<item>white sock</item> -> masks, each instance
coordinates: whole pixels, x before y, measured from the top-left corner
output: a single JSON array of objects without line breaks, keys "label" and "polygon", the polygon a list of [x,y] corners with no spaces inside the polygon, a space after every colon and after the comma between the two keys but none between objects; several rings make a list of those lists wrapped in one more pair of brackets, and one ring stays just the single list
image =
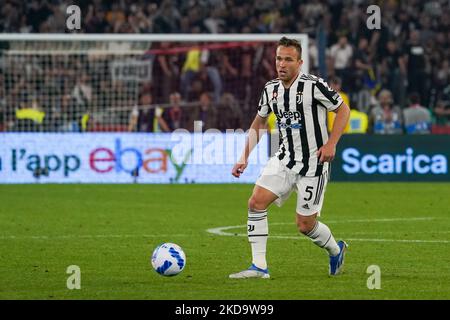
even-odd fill
[{"label": "white sock", "polygon": [[252,255],[252,263],[259,268],[263,269],[267,269],[266,254],[266,247],[268,235],[268,229],[267,210],[248,210],[248,222],[247,227],[248,239],[251,245]]},{"label": "white sock", "polygon": [[329,228],[324,224],[316,220],[316,224],[314,227],[307,235],[316,245],[327,250],[330,256],[334,256],[339,255],[340,249],[335,240]]}]

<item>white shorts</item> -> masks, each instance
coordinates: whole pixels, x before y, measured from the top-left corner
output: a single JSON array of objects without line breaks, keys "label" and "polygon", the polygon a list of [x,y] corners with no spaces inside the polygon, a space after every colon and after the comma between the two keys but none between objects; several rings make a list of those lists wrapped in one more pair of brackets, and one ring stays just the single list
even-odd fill
[{"label": "white shorts", "polygon": [[275,155],[268,162],[256,182],[256,185],[263,187],[279,197],[274,201],[277,206],[281,207],[293,191],[297,191],[297,200],[296,213],[305,216],[310,216],[317,213],[319,217],[322,206],[326,187],[328,179],[328,172],[324,171],[321,176],[317,176],[309,177],[301,176],[287,168]]}]

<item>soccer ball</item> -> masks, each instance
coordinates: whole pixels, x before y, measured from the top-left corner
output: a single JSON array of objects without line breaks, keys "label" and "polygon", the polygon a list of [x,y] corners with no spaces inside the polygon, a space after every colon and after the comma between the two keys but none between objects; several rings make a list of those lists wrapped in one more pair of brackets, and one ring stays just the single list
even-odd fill
[{"label": "soccer ball", "polygon": [[172,243],[164,243],[155,248],[152,254],[151,263],[155,271],[159,274],[165,276],[174,276],[180,273],[184,269],[186,262],[186,257],[184,252],[181,247],[176,244]]}]

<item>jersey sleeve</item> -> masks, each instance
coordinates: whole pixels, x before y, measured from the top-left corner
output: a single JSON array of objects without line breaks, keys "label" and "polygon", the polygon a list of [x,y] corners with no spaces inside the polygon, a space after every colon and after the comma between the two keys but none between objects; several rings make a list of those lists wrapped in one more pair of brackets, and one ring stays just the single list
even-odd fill
[{"label": "jersey sleeve", "polygon": [[322,79],[318,79],[320,80],[316,82],[314,89],[314,99],[318,101],[322,105],[329,111],[334,111],[340,106],[343,101],[342,97],[333,89]]},{"label": "jersey sleeve", "polygon": [[261,96],[258,105],[258,115],[264,118],[268,117],[269,116],[271,112],[271,108],[270,108],[267,90],[267,88],[264,88],[263,93],[262,91]]}]

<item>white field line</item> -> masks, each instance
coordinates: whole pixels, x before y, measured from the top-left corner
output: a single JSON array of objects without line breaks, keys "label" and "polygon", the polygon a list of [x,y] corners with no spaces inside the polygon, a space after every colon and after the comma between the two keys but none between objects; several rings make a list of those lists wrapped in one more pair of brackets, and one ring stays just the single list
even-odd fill
[{"label": "white field line", "polygon": [[[408,218],[410,219],[402,218],[380,219],[362,219],[352,220],[354,219],[348,220],[326,221],[327,224],[332,223],[332,224],[341,223],[365,222],[386,222],[407,221],[411,221],[432,220],[436,218],[432,217],[416,217],[414,218]],[[210,233],[219,235],[228,236],[233,236],[237,234],[233,233],[223,232],[225,230],[241,228],[246,227],[246,225],[240,225],[236,226],[230,226],[222,227],[207,229],[206,231]],[[269,225],[283,225],[292,224],[294,223],[280,222],[274,222]]]},{"label": "white field line", "polygon": [[[388,231],[383,231],[382,233],[383,235],[388,234],[398,235],[399,234],[417,235],[420,234],[449,234],[450,232],[449,230],[445,231],[432,231],[434,232],[426,231],[404,231],[400,232]],[[355,235],[379,235],[380,233],[381,232],[372,231],[370,232],[353,232],[350,234]]]},{"label": "white field line", "polygon": [[434,220],[437,218],[433,217],[414,217],[410,218],[393,218],[373,219],[352,219],[348,220],[324,221],[327,223],[334,223],[332,224],[339,223],[357,223],[362,222],[360,223],[371,222],[390,222],[419,221],[423,221]]},{"label": "white field line", "polygon": [[[186,234],[151,234],[144,234],[140,235],[136,234],[109,234],[99,235],[57,235],[53,236],[41,235],[32,235],[28,236],[24,235],[0,235],[0,240],[20,240],[24,239],[41,240],[76,239],[90,239],[113,238],[144,238],[167,237],[186,237],[192,235]],[[417,217],[415,218],[398,218],[376,219],[361,219],[349,220],[327,221],[327,223],[334,223],[381,222],[414,221],[431,220],[437,219],[433,217]],[[395,242],[418,243],[450,243],[450,240],[435,240],[383,239],[373,238],[375,239],[353,238],[348,238],[345,240],[352,241],[383,242]],[[246,225],[238,225],[236,226],[229,226],[207,229],[206,231],[212,234],[224,236],[235,236],[246,237],[248,234],[230,232],[226,232],[226,230],[243,228],[246,228]],[[307,239],[306,237],[283,235],[270,235],[270,238],[281,239],[291,239],[298,240]],[[284,225],[291,224],[293,223],[281,222],[275,222],[270,225]],[[374,232],[368,233],[358,232],[357,235],[364,235],[375,234]],[[444,231],[442,232],[435,232],[438,233],[450,233],[445,231]]]},{"label": "white field line", "polygon": [[[393,239],[371,238],[346,238],[345,240],[351,241],[374,242],[388,242],[411,243],[450,243],[450,240],[425,240],[403,239]],[[406,221],[411,221],[432,220],[436,218],[432,217],[420,217],[418,218],[409,218],[375,219],[346,220],[334,221],[327,221],[327,223],[341,223],[364,222],[383,222]],[[246,225],[239,225],[237,226],[229,226],[207,229],[206,231],[209,233],[222,236],[236,236],[245,237],[248,235],[241,233],[227,232],[228,230],[242,228],[246,228]],[[307,237],[283,235],[278,235],[269,235],[270,238],[281,239],[308,240]],[[271,225],[279,225],[294,224],[292,223],[279,222],[281,223],[271,223]],[[357,233],[362,235],[366,234],[375,234],[373,233],[363,233],[359,232]]]}]

